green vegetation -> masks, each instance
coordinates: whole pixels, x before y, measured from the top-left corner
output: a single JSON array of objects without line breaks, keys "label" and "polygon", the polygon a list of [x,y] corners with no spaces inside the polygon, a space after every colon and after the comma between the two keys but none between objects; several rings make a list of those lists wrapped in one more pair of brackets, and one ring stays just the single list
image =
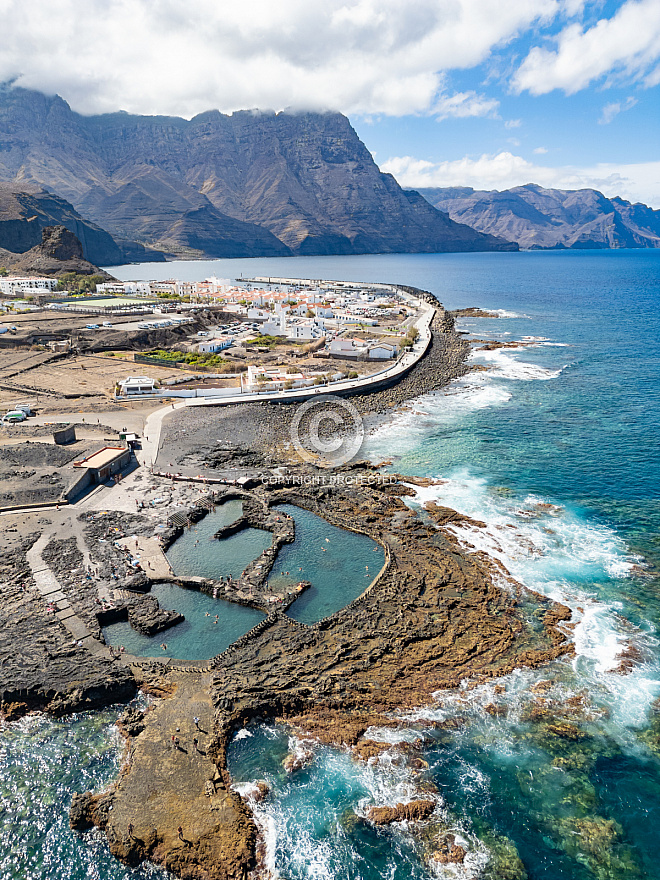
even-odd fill
[{"label": "green vegetation", "polygon": [[415,327],[413,327],[408,330],[406,337],[402,341],[402,347],[411,347],[419,337],[419,330]]},{"label": "green vegetation", "polygon": [[203,366],[219,366],[229,364],[228,360],[220,355],[211,353],[190,353],[157,349],[142,353],[146,357],[151,357],[176,363],[185,363],[192,366],[198,365]]},{"label": "green vegetation", "polygon": [[181,301],[181,297],[175,293],[162,291],[156,294],[158,298],[172,300]]},{"label": "green vegetation", "polygon": [[7,269],[4,266],[0,266],[0,277],[5,277],[9,274]]},{"label": "green vegetation", "polygon": [[65,272],[58,278],[57,291],[69,291],[75,294],[81,294],[85,293],[96,292],[96,285],[103,282],[105,280],[104,276],[96,274],[94,275],[84,275],[74,272]]},{"label": "green vegetation", "polygon": [[248,345],[273,346],[284,343],[286,341],[286,337],[282,336],[264,335],[252,339],[246,340],[245,344]]}]

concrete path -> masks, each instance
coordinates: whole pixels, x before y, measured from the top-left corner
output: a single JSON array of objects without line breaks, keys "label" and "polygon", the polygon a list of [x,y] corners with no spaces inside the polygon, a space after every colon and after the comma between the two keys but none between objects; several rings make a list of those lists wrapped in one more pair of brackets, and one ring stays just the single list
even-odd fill
[{"label": "concrete path", "polygon": [[50,539],[50,534],[43,534],[26,554],[26,559],[30,567],[36,586],[46,603],[54,603],[57,609],[55,615],[69,632],[74,640],[82,642],[83,646],[94,653],[104,656],[108,659],[112,659],[110,651],[95,638],[90,633],[85,623],[76,615],[55,575],[43,560],[41,553],[47,545]]}]

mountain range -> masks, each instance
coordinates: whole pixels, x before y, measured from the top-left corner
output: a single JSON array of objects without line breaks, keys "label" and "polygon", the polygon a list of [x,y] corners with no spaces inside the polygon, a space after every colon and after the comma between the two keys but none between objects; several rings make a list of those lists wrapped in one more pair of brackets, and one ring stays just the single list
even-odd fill
[{"label": "mountain range", "polygon": [[187,258],[456,251],[517,250],[516,244],[455,222],[415,192],[405,192],[391,175],[382,173],[344,115],[337,113],[206,112],[188,120],[177,117],[131,115],[123,112],[91,116],[79,115],[60,97],[0,84],[0,178],[16,188],[40,186],[70,203],[79,215],[112,235],[122,250],[122,242],[138,242],[154,251]]},{"label": "mountain range", "polygon": [[470,187],[426,188],[418,190],[433,206],[448,213],[455,221],[469,225],[477,230],[517,242],[522,249],[551,248],[567,248],[580,249],[660,247],[660,212],[640,203],[633,204],[620,198],[608,198],[594,189],[569,190],[549,189],[533,184],[529,184],[501,191],[476,191]]}]

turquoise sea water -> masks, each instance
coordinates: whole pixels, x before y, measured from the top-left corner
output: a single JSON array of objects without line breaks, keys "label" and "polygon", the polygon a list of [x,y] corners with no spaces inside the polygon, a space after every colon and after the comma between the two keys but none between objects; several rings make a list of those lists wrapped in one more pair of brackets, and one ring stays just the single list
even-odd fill
[{"label": "turquoise sea water", "polygon": [[[660,537],[660,252],[623,251],[321,258],[154,265],[112,270],[122,278],[277,275],[397,281],[432,290],[447,307],[479,306],[503,310],[499,319],[463,319],[460,326],[478,338],[533,341],[534,346],[475,353],[474,362],[488,367],[419,400],[367,439],[364,450],[375,458],[393,457],[396,471],[438,477],[439,484],[420,491],[413,504],[433,499],[471,515],[485,527],[456,529],[458,539],[498,558],[519,581],[574,608],[576,657],[535,671],[519,671],[497,682],[458,694],[439,694],[437,702],[403,718],[399,729],[372,732],[376,739],[417,741],[427,768],[413,769],[395,748],[367,766],[339,750],[313,747],[309,767],[289,777],[282,770],[283,755],[302,746],[279,724],[240,731],[229,755],[236,784],[248,794],[252,780],[266,778],[273,794],[253,808],[267,843],[267,861],[275,877],[355,880],[489,877],[493,880],[613,880],[660,877],[658,724],[654,727],[653,705],[660,695],[660,661],[658,645]],[[25,822],[46,829],[61,850],[61,874],[82,879],[103,846],[93,839],[83,857],[69,848],[60,816],[71,782],[57,788],[59,769],[53,765],[53,792],[24,808]],[[370,805],[410,800],[421,788],[438,803],[434,818],[420,828],[394,826],[376,831],[360,820]],[[13,724],[7,736],[27,754],[20,762],[3,763],[2,785],[22,788],[42,745]],[[575,710],[573,738],[558,736],[550,725],[533,719],[538,697]],[[79,758],[84,788],[113,774],[96,763],[109,749],[103,728]],[[449,829],[469,853],[462,867],[434,862],[438,836]],[[629,675],[613,672],[626,649],[635,660]],[[131,876],[110,862],[102,862],[99,877]],[[5,876],[51,877],[38,865],[31,873]],[[493,701],[501,707],[496,716],[485,710]],[[68,729],[42,721],[45,731]],[[3,834],[0,846],[12,850]],[[543,679],[542,692],[531,690]]]},{"label": "turquoise sea water", "polygon": [[166,880],[166,873],[149,865],[129,871],[111,856],[102,834],[96,831],[81,836],[69,828],[68,809],[73,793],[103,786],[115,779],[120,769],[122,749],[119,735],[113,725],[119,711],[109,710],[101,713],[78,715],[63,721],[53,721],[40,716],[29,717],[5,727],[0,734],[0,879],[6,880],[122,880],[129,877],[133,880]]},{"label": "turquoise sea water", "polygon": [[176,575],[185,576],[195,576],[216,579],[230,576],[237,579],[246,567],[266,549],[270,546],[272,540],[270,532],[252,528],[243,530],[239,533],[220,540],[213,538],[220,528],[232,523],[242,515],[242,503],[236,499],[222,505],[186,530],[180,538],[171,545],[167,552],[168,560]]}]

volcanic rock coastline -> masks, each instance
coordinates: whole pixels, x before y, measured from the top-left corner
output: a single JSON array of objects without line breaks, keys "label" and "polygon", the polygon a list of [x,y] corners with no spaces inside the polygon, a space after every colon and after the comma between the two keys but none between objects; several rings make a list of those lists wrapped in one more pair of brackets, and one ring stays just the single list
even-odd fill
[{"label": "volcanic rock coastline", "polygon": [[[35,708],[60,714],[129,699],[138,687],[151,698],[147,708],[126,713],[120,723],[127,745],[126,763],[116,783],[100,795],[82,791],[72,802],[71,825],[81,831],[95,825],[105,830],[112,854],[130,866],[149,860],[184,878],[243,879],[258,866],[259,834],[247,802],[232,789],[226,751],[236,731],[253,721],[282,720],[306,737],[350,748],[361,761],[383,748],[366,734],[371,726],[392,726],[394,712],[430,704],[437,692],[501,676],[521,666],[537,666],[570,652],[570,610],[524,589],[490,558],[463,552],[447,526],[461,517],[447,508],[410,506],[417,481],[359,462],[329,474],[296,460],[287,438],[294,407],[261,406],[217,408],[185,419],[175,412],[165,426],[161,453],[187,471],[206,462],[205,474],[226,482],[210,490],[202,476],[196,483],[151,474],[137,475],[127,507],[65,516],[52,511],[42,522],[42,535],[4,535],[1,587],[0,697],[3,714],[10,719]],[[267,611],[265,619],[214,659],[196,665],[164,658],[140,659],[107,650],[100,627],[121,614],[139,628],[165,622],[149,594],[151,583],[175,578],[132,566],[126,535],[157,565],[165,549],[185,527],[231,497],[243,500],[243,515],[237,527],[258,525],[271,531],[274,545],[261,556],[259,573],[248,567],[238,582],[217,596]],[[384,548],[386,562],[362,595],[336,613],[314,625],[304,625],[285,614],[292,596],[266,594],[266,577],[276,557],[273,547],[292,539],[289,521],[275,507],[285,503],[301,507],[344,529],[365,534]],[[362,413],[382,413],[465,372],[468,346],[454,330],[452,317],[439,308],[429,353],[401,383],[377,394],[352,398]],[[419,807],[365,821],[421,819],[432,811],[422,794]],[[169,498],[167,507],[139,506],[149,490]],[[187,577],[184,586],[213,594],[219,585]],[[44,604],[44,571],[60,589]],[[462,848],[451,843],[437,850],[460,862]],[[86,630],[84,638],[72,638],[73,620]],[[123,604],[110,601],[117,592],[132,597]]]}]

